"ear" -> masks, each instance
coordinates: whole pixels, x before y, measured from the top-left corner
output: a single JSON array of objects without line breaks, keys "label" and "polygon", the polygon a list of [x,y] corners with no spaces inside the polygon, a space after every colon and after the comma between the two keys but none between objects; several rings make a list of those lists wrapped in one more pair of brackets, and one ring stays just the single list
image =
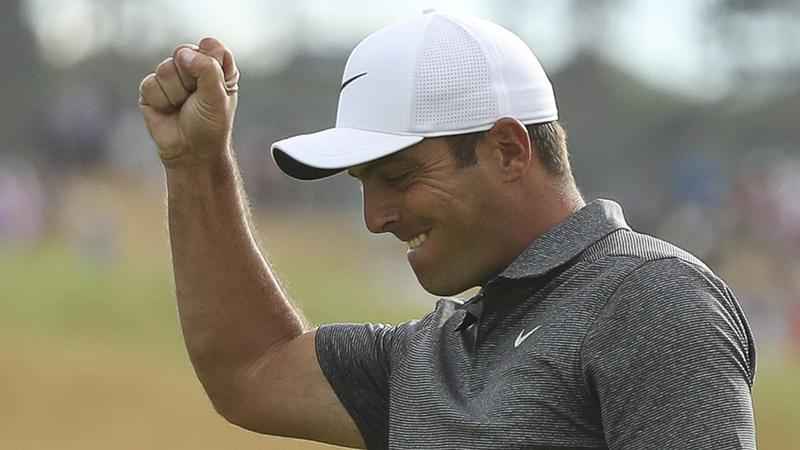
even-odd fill
[{"label": "ear", "polygon": [[502,118],[495,123],[492,129],[488,131],[485,143],[488,153],[488,161],[498,173],[503,181],[510,182],[518,180],[530,169],[532,162],[532,150],[528,133],[524,125],[516,119],[510,118]]}]

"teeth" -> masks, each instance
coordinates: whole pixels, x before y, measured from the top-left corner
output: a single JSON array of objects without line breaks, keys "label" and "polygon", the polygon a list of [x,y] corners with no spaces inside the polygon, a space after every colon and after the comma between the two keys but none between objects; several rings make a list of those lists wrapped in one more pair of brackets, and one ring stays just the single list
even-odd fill
[{"label": "teeth", "polygon": [[417,248],[423,244],[427,238],[427,234],[426,233],[422,233],[407,242],[409,249],[413,249]]}]

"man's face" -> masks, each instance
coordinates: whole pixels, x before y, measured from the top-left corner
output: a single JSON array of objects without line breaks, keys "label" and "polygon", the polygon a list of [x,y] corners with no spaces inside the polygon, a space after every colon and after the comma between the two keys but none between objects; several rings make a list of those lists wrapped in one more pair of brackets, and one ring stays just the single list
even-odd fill
[{"label": "man's face", "polygon": [[499,245],[498,237],[500,221],[492,219],[493,212],[497,211],[497,183],[493,183],[488,171],[480,164],[460,168],[444,139],[426,139],[419,144],[380,160],[352,168],[349,173],[361,181],[364,204],[364,215],[367,228],[374,233],[391,233],[409,244],[407,258],[421,285],[432,294],[444,296],[453,295],[485,282],[508,264]]}]

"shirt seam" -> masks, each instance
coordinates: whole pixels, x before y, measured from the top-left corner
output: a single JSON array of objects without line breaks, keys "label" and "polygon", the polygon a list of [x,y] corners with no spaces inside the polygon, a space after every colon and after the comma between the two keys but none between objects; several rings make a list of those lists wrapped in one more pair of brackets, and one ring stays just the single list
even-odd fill
[{"label": "shirt seam", "polygon": [[587,398],[591,398],[591,392],[589,388],[589,384],[584,367],[584,350],[592,330],[596,328],[598,322],[603,313],[608,307],[609,303],[617,296],[621,288],[630,277],[645,266],[651,264],[666,260],[675,260],[690,267],[694,271],[700,275],[704,275],[697,265],[678,256],[672,255],[666,255],[650,259],[639,255],[625,255],[621,254],[617,255],[606,255],[612,257],[617,257],[630,258],[635,260],[639,259],[639,264],[630,270],[630,272],[624,276],[608,297],[587,329],[581,342],[579,353],[579,364],[583,381],[582,386]]},{"label": "shirt seam", "polygon": [[[314,339],[314,344],[317,361],[329,386],[336,396],[342,406],[346,411],[356,425],[363,439],[367,449],[371,449],[371,443],[372,433],[368,433],[368,424],[364,422],[361,414],[353,414],[357,409],[345,396],[341,395],[332,382],[329,372],[329,365],[323,362],[323,358],[321,358],[319,337],[323,327],[328,328],[334,325],[322,325],[316,329]],[[387,409],[386,435],[384,435],[388,444],[388,430],[389,414]],[[324,330],[323,333],[329,333],[329,330]],[[389,396],[387,392],[387,408]]]},{"label": "shirt seam", "polygon": [[[391,394],[392,380],[396,372],[402,369],[407,360],[408,350],[416,340],[420,340],[423,333],[429,333],[430,323],[432,318],[430,313],[416,324],[418,325],[414,331],[410,333],[410,336],[406,336],[404,347],[401,351],[396,349],[396,346],[393,344],[389,357],[389,368],[390,372],[387,378],[389,403],[387,407],[391,408]],[[396,367],[393,360],[395,355],[399,356]],[[388,437],[388,424],[387,426],[387,439]],[[438,306],[437,307],[433,312],[437,312]]]},{"label": "shirt seam", "polygon": [[[726,283],[712,272],[705,270],[705,266],[700,266],[690,261],[685,260],[679,257],[673,257],[681,264],[685,266],[698,276],[705,280],[708,285],[715,291],[720,298],[725,300],[728,305],[736,309],[735,304],[727,293],[729,288]],[[746,330],[747,326],[741,319],[747,319],[743,316],[739,317],[735,314],[731,314],[731,319],[734,320],[736,327],[741,329],[736,332],[741,331],[746,332],[742,337],[747,340]],[[748,383],[751,390],[754,382],[754,367],[748,366],[746,367],[748,378]],[[749,354],[751,353],[747,342],[742,342],[743,348],[747,351],[746,355],[749,361],[753,355]],[[715,281],[721,282],[723,286],[728,289],[722,289]]]},{"label": "shirt seam", "polygon": [[618,294],[621,288],[630,277],[638,271],[647,265],[661,261],[671,259],[686,263],[696,270],[693,264],[677,256],[671,255],[664,256],[651,259],[637,255],[606,255],[612,257],[618,257],[629,258],[640,262],[625,275],[605,301],[595,317],[587,328],[581,343],[579,351],[579,365],[581,372],[581,376],[583,379],[582,387],[587,398],[591,398],[592,394],[589,388],[589,382],[584,366],[585,348],[591,332],[595,329],[600,318],[611,302]]}]

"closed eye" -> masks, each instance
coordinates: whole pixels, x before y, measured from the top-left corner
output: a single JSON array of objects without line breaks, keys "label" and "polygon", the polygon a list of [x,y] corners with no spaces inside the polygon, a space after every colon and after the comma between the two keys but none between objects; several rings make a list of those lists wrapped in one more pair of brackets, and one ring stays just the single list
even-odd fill
[{"label": "closed eye", "polygon": [[409,172],[404,172],[400,174],[397,175],[385,176],[385,180],[390,183],[398,183],[403,181],[411,174],[410,170]]}]

